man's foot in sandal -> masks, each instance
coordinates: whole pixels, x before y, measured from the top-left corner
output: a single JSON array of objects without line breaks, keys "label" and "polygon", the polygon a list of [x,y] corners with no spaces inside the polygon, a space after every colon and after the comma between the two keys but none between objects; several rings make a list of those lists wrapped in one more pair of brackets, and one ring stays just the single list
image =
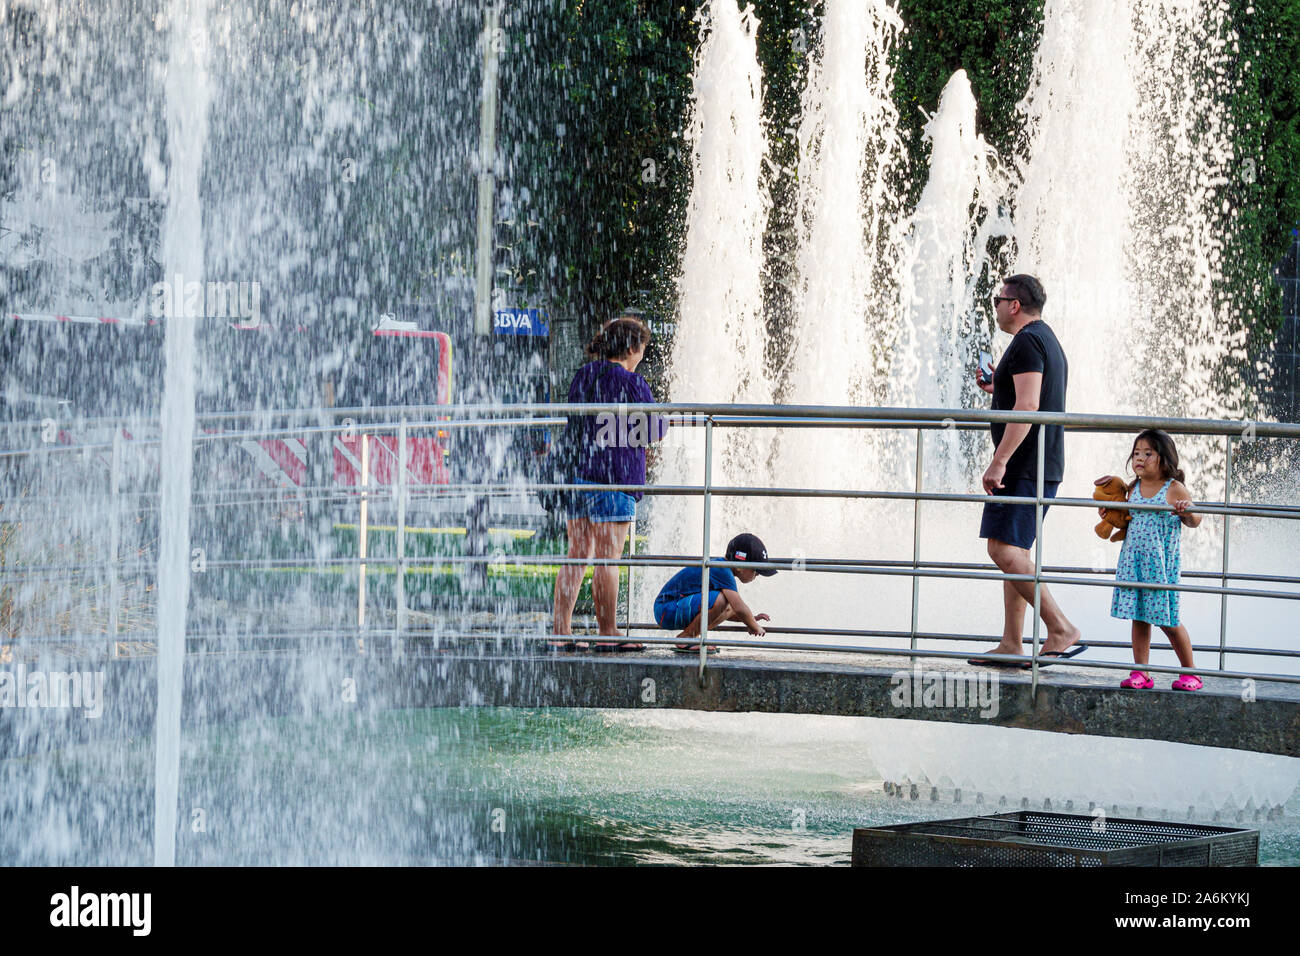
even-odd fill
[{"label": "man's foot in sandal", "polygon": [[565,652],[584,651],[588,650],[589,646],[587,642],[570,640],[556,639],[546,641],[546,645],[549,650],[556,652]]},{"label": "man's foot in sandal", "polygon": [[[1019,669],[1023,666],[1021,662],[1013,661],[996,660],[983,657],[976,657],[968,659],[966,663],[977,666],[983,666],[1010,669]],[[988,653],[1003,653],[995,650]]]},{"label": "man's foot in sandal", "polygon": [[1154,681],[1144,672],[1135,670],[1131,672],[1129,677],[1121,682],[1121,687],[1128,689],[1152,689],[1155,685]]},{"label": "man's foot in sandal", "polygon": [[[1074,644],[1062,652],[1048,651],[1042,651],[1039,655],[1039,668],[1051,666],[1055,663],[1076,656],[1086,650],[1086,645]],[[1029,662],[1019,665],[1023,669],[1031,669],[1032,663]]]},{"label": "man's foot in sandal", "polygon": [[[674,651],[678,653],[689,654],[699,654],[700,644],[697,643],[693,645],[686,645],[680,644],[674,645]],[[720,648],[715,645],[707,645],[707,654],[716,654],[720,652]]]},{"label": "man's foot in sandal", "polygon": [[1200,678],[1194,675],[1182,675],[1171,683],[1171,689],[1185,691],[1200,691],[1203,687],[1203,683]]},{"label": "man's foot in sandal", "polygon": [[593,652],[604,653],[629,652],[643,651],[645,648],[644,644],[636,642],[598,642],[592,645]]}]

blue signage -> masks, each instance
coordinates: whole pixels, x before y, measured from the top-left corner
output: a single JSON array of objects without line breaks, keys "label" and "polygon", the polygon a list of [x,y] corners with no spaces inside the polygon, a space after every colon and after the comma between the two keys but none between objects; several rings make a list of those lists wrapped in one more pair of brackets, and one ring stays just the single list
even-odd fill
[{"label": "blue signage", "polygon": [[494,334],[503,335],[549,336],[548,315],[540,309],[504,309],[495,311]]}]

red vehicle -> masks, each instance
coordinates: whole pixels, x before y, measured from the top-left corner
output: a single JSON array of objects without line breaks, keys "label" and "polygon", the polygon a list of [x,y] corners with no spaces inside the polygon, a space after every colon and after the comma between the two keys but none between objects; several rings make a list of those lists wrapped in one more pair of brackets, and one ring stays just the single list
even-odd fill
[{"label": "red vehicle", "polygon": [[[448,404],[452,395],[453,349],[449,335],[386,319],[356,344],[353,356],[327,371],[310,354],[312,344],[302,330],[218,323],[201,330],[197,350],[199,432],[213,435],[231,428],[269,430],[290,424],[258,412],[337,407],[356,408]],[[5,389],[0,395],[0,418],[10,421],[44,421],[43,439],[69,445],[112,443],[113,427],[74,425],[79,420],[122,416],[157,421],[163,387],[162,324],[152,320],[122,320],[88,316],[11,314],[0,339],[0,365],[5,371]],[[239,454],[219,453],[205,457],[217,474],[196,474],[196,481],[290,489],[311,484],[308,442],[288,435],[274,438],[253,437],[230,445]],[[357,412],[355,423],[333,417],[330,422],[349,427],[333,435],[333,484],[348,487],[361,484],[362,439],[369,443],[369,485],[389,485],[397,482],[398,436],[392,424],[367,432],[364,412]],[[409,433],[405,452],[408,485],[449,484],[447,433],[426,428]],[[128,474],[147,482],[146,473],[157,471],[157,446],[145,445],[122,457]],[[158,437],[152,424],[122,427],[121,437],[128,442]],[[249,420],[227,419],[219,422],[203,417],[207,413],[249,411]],[[110,456],[101,450],[94,455],[107,468]]]}]

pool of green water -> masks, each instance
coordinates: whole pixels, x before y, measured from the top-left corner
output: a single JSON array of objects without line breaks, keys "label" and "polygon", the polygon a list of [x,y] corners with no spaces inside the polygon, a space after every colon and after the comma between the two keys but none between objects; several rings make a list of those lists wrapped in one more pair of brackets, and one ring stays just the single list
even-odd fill
[{"label": "pool of green water", "polygon": [[[996,807],[888,797],[861,736],[846,719],[771,715],[466,708],[361,714],[342,720],[305,717],[256,720],[187,735],[183,747],[178,864],[280,864],[848,864],[854,827],[998,811]],[[153,755],[150,740],[104,743],[0,762],[0,814],[0,862],[8,864],[146,864],[152,861]],[[1263,864],[1300,865],[1300,800],[1293,796],[1283,819],[1246,824],[1260,829]]]}]

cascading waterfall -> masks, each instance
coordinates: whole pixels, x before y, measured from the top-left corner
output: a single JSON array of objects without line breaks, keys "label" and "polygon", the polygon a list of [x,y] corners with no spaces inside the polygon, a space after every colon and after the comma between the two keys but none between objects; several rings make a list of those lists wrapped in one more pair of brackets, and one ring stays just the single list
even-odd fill
[{"label": "cascading waterfall", "polygon": [[[945,86],[936,111],[924,128],[924,138],[930,145],[929,176],[910,220],[904,276],[909,319],[904,332],[906,344],[918,366],[916,378],[897,384],[898,393],[906,392],[920,407],[960,407],[963,397],[962,384],[968,379],[969,357],[959,351],[972,330],[964,325],[974,308],[975,282],[987,264],[987,242],[990,234],[1009,225],[995,207],[1006,185],[996,180],[997,155],[976,131],[976,105],[965,70],[956,72]],[[977,205],[985,224],[977,231],[972,230],[972,205]]]},{"label": "cascading waterfall", "polygon": [[[892,338],[898,334],[897,319],[886,306],[900,246],[897,223],[889,216],[903,152],[892,95],[893,73],[888,58],[902,24],[894,7],[886,2],[863,3],[831,0],[826,6],[819,50],[809,67],[798,137],[800,152],[797,210],[799,309],[791,339],[788,400],[796,404],[859,404],[880,390],[875,376],[887,368]],[[800,467],[816,467],[815,457],[796,455]]]},{"label": "cascading waterfall", "polygon": [[[792,404],[867,405],[882,401],[891,377],[904,374],[912,354],[897,347],[904,326],[897,311],[898,264],[903,254],[897,187],[905,155],[892,94],[893,72],[890,57],[902,25],[894,4],[830,0],[809,66],[798,132],[800,152],[795,221],[796,308],[784,361],[789,366],[782,400]],[[855,429],[791,429],[780,433],[776,456],[768,454],[777,484],[824,488],[880,488],[908,469],[897,453],[907,437]],[[773,555],[885,558],[894,556],[899,538],[871,531],[882,519],[881,511],[863,503],[807,499],[754,505],[746,515],[745,528],[761,535]],[[812,575],[796,579],[781,575],[764,584],[765,602],[802,608],[801,618],[823,624],[856,616],[861,595],[834,575]],[[901,529],[905,520],[902,508],[887,508],[884,520]],[[897,578],[881,585],[899,601],[907,582]],[[815,541],[796,529],[819,528]]]},{"label": "cascading waterfall", "polygon": [[[1216,0],[1109,0],[1099,3],[1054,0],[1045,6],[1043,33],[1028,94],[1020,105],[1029,135],[1028,158],[1019,163],[1021,182],[1015,192],[1015,270],[1037,273],[1048,281],[1047,316],[1070,360],[1069,411],[1222,418],[1239,416],[1248,399],[1213,386],[1214,374],[1243,341],[1212,293],[1216,278],[1222,274],[1222,235],[1235,215],[1219,196],[1233,155],[1224,77],[1230,55],[1225,7]],[[1097,475],[1122,470],[1132,436],[1078,437],[1067,455],[1065,487],[1087,489]],[[1102,567],[1114,561],[1112,550],[1086,536],[1090,515],[1073,508],[1061,516],[1049,559]],[[1186,437],[1179,444],[1197,498],[1223,495],[1222,443]],[[1208,522],[1184,542],[1184,565],[1213,564],[1221,546],[1221,523]],[[1083,548],[1067,546],[1070,541],[1089,541]]]},{"label": "cascading waterfall", "polygon": [[1216,280],[1225,273],[1224,238],[1234,230],[1239,209],[1227,196],[1232,179],[1253,177],[1252,162],[1237,156],[1228,106],[1236,36],[1228,22],[1228,4],[1222,0],[1162,0],[1134,7],[1137,108],[1128,147],[1129,191],[1134,206],[1130,230],[1139,342],[1144,346],[1134,359],[1134,371],[1163,369],[1167,374],[1141,377],[1159,412],[1188,417],[1232,418],[1252,414],[1253,388],[1238,375],[1222,376],[1225,359],[1243,357],[1247,335],[1234,313],[1232,300],[1215,295]]},{"label": "cascading waterfall", "polygon": [[1131,377],[1116,346],[1133,339],[1131,320],[1134,303],[1129,285],[1128,246],[1131,200],[1127,190],[1126,140],[1137,95],[1131,51],[1134,43],[1132,0],[1048,2],[1028,94],[1019,106],[1028,132],[1028,158],[1019,163],[1021,182],[1015,194],[1015,270],[1043,276],[1048,297],[1045,314],[1070,360],[1069,407],[1075,410],[1105,411],[1131,398]]},{"label": "cascading waterfall", "polygon": [[[195,411],[194,319],[176,302],[166,320],[164,395],[162,413],[161,533],[159,550],[158,655],[157,660],[158,704],[156,724],[154,854],[155,866],[175,865],[179,780],[182,694],[190,568],[190,511]],[[161,233],[164,276],[182,276],[181,282],[203,282],[204,260],[199,179],[207,134],[207,115],[210,93],[206,76],[207,0],[173,0],[169,13],[170,40],[166,76],[167,156],[167,207]]]},{"label": "cascading waterfall", "polygon": [[[762,120],[762,80],[756,53],[757,22],[751,6],[739,11],[735,0],[710,0],[700,12],[702,42],[696,57],[692,114],[686,133],[692,152],[693,190],[687,216],[686,241],[679,287],[679,332],[673,346],[669,396],[672,401],[769,404],[773,398],[764,364],[765,331],[762,304],[763,234],[770,204],[761,180],[768,146]],[[714,484],[762,484],[766,457],[754,434],[738,429],[718,429],[714,436],[713,477]],[[699,546],[703,502],[675,500],[672,509],[661,509],[651,531],[651,549],[659,553],[692,552]],[[702,477],[702,428],[696,434],[670,433],[659,482],[700,484]],[[749,504],[733,499],[713,502],[713,546],[717,554],[726,543],[728,531],[750,511]]]},{"label": "cascading waterfall", "polygon": [[[957,408],[970,403],[969,376],[977,358],[973,345],[982,317],[976,305],[977,285],[994,266],[988,249],[991,238],[1007,234],[1011,225],[1000,206],[1008,184],[997,154],[976,131],[976,103],[965,71],[958,70],[945,86],[936,111],[924,128],[924,138],[930,145],[929,175],[909,223],[905,259],[901,271],[901,313],[909,317],[902,334],[904,352],[910,354],[915,377],[891,376],[896,403],[928,408]],[[962,449],[955,432],[944,430],[927,435],[926,471],[932,485],[946,489],[962,487],[968,470],[960,459]]]},{"label": "cascading waterfall", "polygon": [[[881,396],[881,385],[912,357],[910,352],[893,348],[901,329],[894,310],[887,307],[900,250],[899,226],[892,213],[892,184],[899,174],[904,149],[897,131],[897,113],[891,95],[893,72],[888,58],[902,24],[894,6],[884,2],[833,2],[826,5],[818,50],[810,62],[799,131],[799,186],[796,209],[798,309],[790,335],[788,401],[795,404],[870,404]],[[862,483],[862,461],[884,460],[878,434],[857,430],[834,433],[840,454],[825,455],[825,432],[792,430],[781,437],[782,484],[846,488]],[[801,509],[804,523],[826,509],[807,501]]]}]

